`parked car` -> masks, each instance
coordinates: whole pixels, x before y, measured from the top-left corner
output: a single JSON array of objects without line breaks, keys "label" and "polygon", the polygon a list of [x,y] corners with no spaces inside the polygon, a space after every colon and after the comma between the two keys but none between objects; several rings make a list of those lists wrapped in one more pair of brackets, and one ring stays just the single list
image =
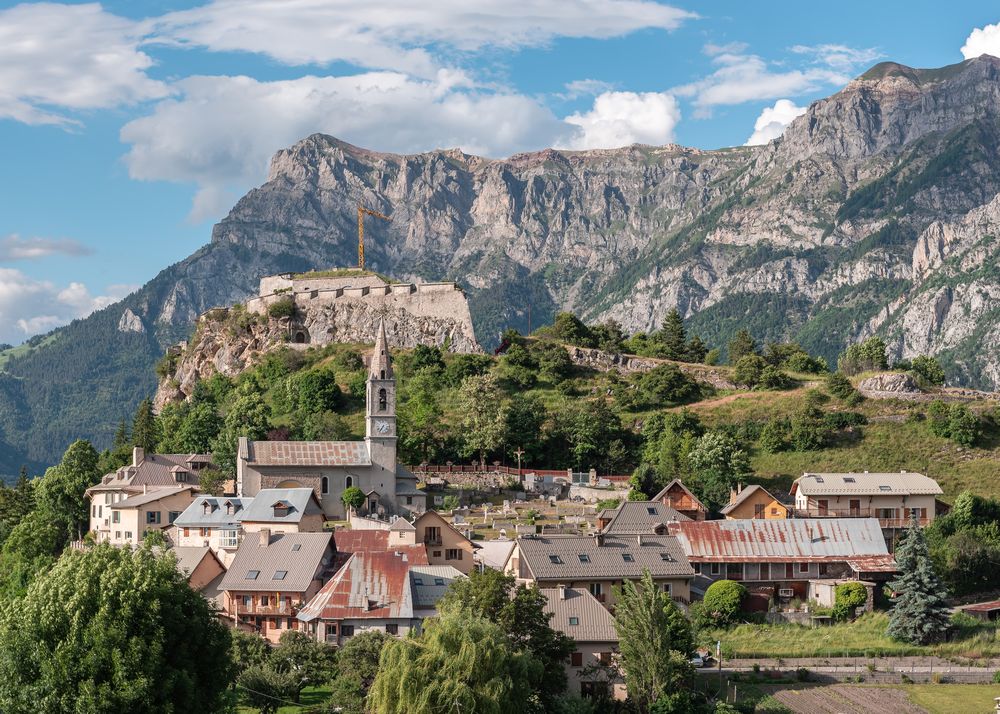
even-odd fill
[{"label": "parked car", "polygon": [[700,654],[696,654],[691,657],[689,661],[692,666],[696,668],[701,668],[707,666],[707,662]]}]

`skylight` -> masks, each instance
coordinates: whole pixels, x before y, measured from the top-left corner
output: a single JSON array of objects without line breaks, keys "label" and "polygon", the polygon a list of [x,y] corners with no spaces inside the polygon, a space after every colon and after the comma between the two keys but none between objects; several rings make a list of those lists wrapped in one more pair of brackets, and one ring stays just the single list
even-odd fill
[{"label": "skylight", "polygon": [[294,553],[301,550],[301,544],[299,543],[294,543],[296,544],[293,544],[291,549]]},{"label": "skylight", "polygon": [[562,564],[563,561],[561,560],[560,556],[556,555],[552,554],[554,555],[549,555],[550,562],[554,564]]},{"label": "skylight", "polygon": [[579,561],[582,563],[588,563],[590,562],[590,558],[588,554],[584,553],[580,553],[578,557],[579,557]]},{"label": "skylight", "polygon": [[260,574],[258,570],[251,570],[247,572],[246,579],[251,580],[256,580]]},{"label": "skylight", "polygon": [[571,616],[569,619],[569,625],[574,626],[579,625],[579,619],[580,618]]},{"label": "skylight", "polygon": [[622,555],[624,562],[630,562],[628,563],[634,562],[633,554],[629,553],[623,553]]},{"label": "skylight", "polygon": [[656,515],[656,509],[653,507],[647,507],[646,511],[647,509],[648,514],[652,515]]},{"label": "skylight", "polygon": [[844,477],[844,480],[843,478],[844,483],[855,483],[856,479],[853,477]]},{"label": "skylight", "polygon": [[892,490],[890,485],[884,485],[884,484],[879,486],[879,490],[882,491],[890,491]]},{"label": "skylight", "polygon": [[440,586],[446,585],[445,584],[445,582],[443,578],[435,578],[435,585]]},{"label": "skylight", "polygon": [[423,585],[422,578],[416,577],[413,579],[413,583],[418,586],[422,586]]},{"label": "skylight", "polygon": [[667,562],[671,562],[674,560],[671,554],[666,552],[661,552],[660,554],[661,560]]},{"label": "skylight", "polygon": [[287,575],[287,570],[277,570],[274,574],[272,580],[284,580]]},{"label": "skylight", "polygon": [[818,483],[824,483],[824,478],[819,476],[815,476],[815,481]]}]

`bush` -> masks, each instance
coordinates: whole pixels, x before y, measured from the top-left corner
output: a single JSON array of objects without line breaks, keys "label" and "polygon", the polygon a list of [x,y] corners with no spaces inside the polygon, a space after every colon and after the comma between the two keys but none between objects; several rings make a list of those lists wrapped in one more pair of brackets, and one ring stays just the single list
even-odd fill
[{"label": "bush", "polygon": [[835,588],[835,602],[833,610],[833,617],[837,620],[846,620],[853,616],[856,608],[867,603],[867,590],[865,586],[859,582],[854,581],[840,584]]},{"label": "bush", "polygon": [[726,579],[713,582],[707,589],[703,598],[701,616],[706,619],[708,623],[714,623],[719,626],[725,626],[733,624],[741,611],[744,602],[747,596],[747,590],[741,583]]},{"label": "bush", "polygon": [[772,389],[779,390],[788,389],[792,384],[792,380],[782,371],[774,366],[768,365],[761,371],[759,386],[765,389]]},{"label": "bush", "polygon": [[295,313],[295,303],[293,297],[283,297],[269,305],[267,309],[269,317],[277,319],[284,318],[291,318]]},{"label": "bush", "polygon": [[596,507],[598,511],[610,509],[616,509],[621,503],[621,499],[617,498],[609,498],[597,502]]},{"label": "bush", "polygon": [[355,371],[363,368],[364,364],[362,356],[357,351],[351,350],[346,350],[340,352],[335,355],[332,361],[333,365],[343,371]]},{"label": "bush", "polygon": [[711,366],[718,365],[721,359],[721,353],[718,348],[714,348],[709,350],[704,359],[704,364]]},{"label": "bush", "polygon": [[911,364],[911,370],[923,381],[931,385],[939,386],[944,384],[945,380],[945,373],[940,363],[933,357],[922,355],[914,358]]},{"label": "bush", "polygon": [[928,406],[927,417],[930,430],[934,435],[950,439],[963,446],[972,446],[979,439],[982,430],[979,418],[965,405],[956,403],[949,406],[939,400],[935,400]]},{"label": "bush", "polygon": [[835,372],[828,375],[826,382],[827,390],[834,396],[840,399],[845,400],[849,399],[853,394],[857,393],[856,389],[847,376],[839,372]]},{"label": "bush", "polygon": [[842,429],[850,427],[862,426],[868,423],[867,417],[863,413],[846,411],[844,412],[831,412],[824,414],[823,419],[824,423],[832,429]]},{"label": "bush", "polygon": [[785,418],[773,418],[766,423],[761,432],[758,443],[759,447],[763,452],[772,454],[780,452],[784,450],[788,447],[788,439],[791,426],[789,420]]},{"label": "bush", "polygon": [[752,389],[760,384],[763,374],[768,365],[763,358],[755,354],[749,354],[742,357],[735,363],[735,367],[733,373],[733,380],[738,384],[746,387]]}]

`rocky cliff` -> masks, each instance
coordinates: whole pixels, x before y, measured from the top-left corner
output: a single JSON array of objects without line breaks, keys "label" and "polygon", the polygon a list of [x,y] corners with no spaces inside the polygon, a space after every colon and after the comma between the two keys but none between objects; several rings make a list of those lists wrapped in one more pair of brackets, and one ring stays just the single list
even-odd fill
[{"label": "rocky cliff", "polygon": [[[738,328],[746,326],[760,339],[794,339],[830,360],[850,341],[880,333],[899,357],[932,351],[942,357],[952,383],[995,388],[1000,380],[1000,270],[997,265],[1000,177],[1000,60],[986,56],[943,68],[923,71],[888,62],[878,65],[833,96],[815,103],[768,146],[704,151],[674,145],[577,152],[548,150],[493,160],[449,150],[399,156],[360,148],[317,134],[275,154],[266,183],[248,193],[214,229],[211,244],[173,266],[91,325],[93,366],[76,373],[88,391],[111,395],[100,411],[79,410],[77,434],[109,439],[116,419],[152,386],[152,377],[136,372],[110,392],[95,327],[99,321],[105,342],[141,342],[146,370],[156,349],[187,335],[197,314],[248,298],[262,275],[354,264],[357,202],[393,217],[367,226],[369,265],[405,280],[455,280],[466,288],[479,341],[490,346],[504,326],[539,325],[559,309],[571,309],[591,320],[615,319],[631,330],[655,329],[668,309],[676,305],[707,342],[720,345]],[[40,367],[60,335],[59,331],[4,367],[26,393],[29,428],[0,435],[8,441],[38,441],[43,409],[57,408]],[[59,443],[31,448],[51,455],[65,446]]]}]

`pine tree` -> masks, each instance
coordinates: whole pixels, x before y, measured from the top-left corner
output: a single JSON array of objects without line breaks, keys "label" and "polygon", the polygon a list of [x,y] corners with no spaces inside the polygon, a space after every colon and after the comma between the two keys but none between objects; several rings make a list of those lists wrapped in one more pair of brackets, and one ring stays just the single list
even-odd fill
[{"label": "pine tree", "polygon": [[143,448],[147,453],[154,453],[158,441],[157,436],[156,422],[153,414],[151,401],[147,398],[140,403],[134,416],[132,431],[132,446]]},{"label": "pine tree", "polygon": [[699,335],[696,334],[691,337],[687,344],[686,351],[686,360],[692,363],[703,363],[708,352],[708,348]]},{"label": "pine tree", "polygon": [[923,645],[937,640],[946,630],[949,624],[950,611],[945,601],[947,592],[934,570],[924,533],[920,528],[915,513],[910,525],[897,547],[895,557],[900,573],[897,579],[889,583],[890,588],[899,593],[891,612],[888,633],[890,637],[916,645]]},{"label": "pine tree", "polygon": [[119,423],[114,438],[112,450],[117,452],[121,449],[131,447],[130,438],[128,427],[126,420],[123,418]]},{"label": "pine tree", "polygon": [[662,328],[656,337],[662,348],[662,356],[669,359],[682,360],[686,357],[687,348],[686,341],[686,334],[682,317],[675,307],[666,316]]},{"label": "pine tree", "polygon": [[758,353],[758,346],[750,333],[745,329],[740,329],[728,344],[728,356],[729,364],[735,364],[743,357],[749,355],[754,355]]}]

